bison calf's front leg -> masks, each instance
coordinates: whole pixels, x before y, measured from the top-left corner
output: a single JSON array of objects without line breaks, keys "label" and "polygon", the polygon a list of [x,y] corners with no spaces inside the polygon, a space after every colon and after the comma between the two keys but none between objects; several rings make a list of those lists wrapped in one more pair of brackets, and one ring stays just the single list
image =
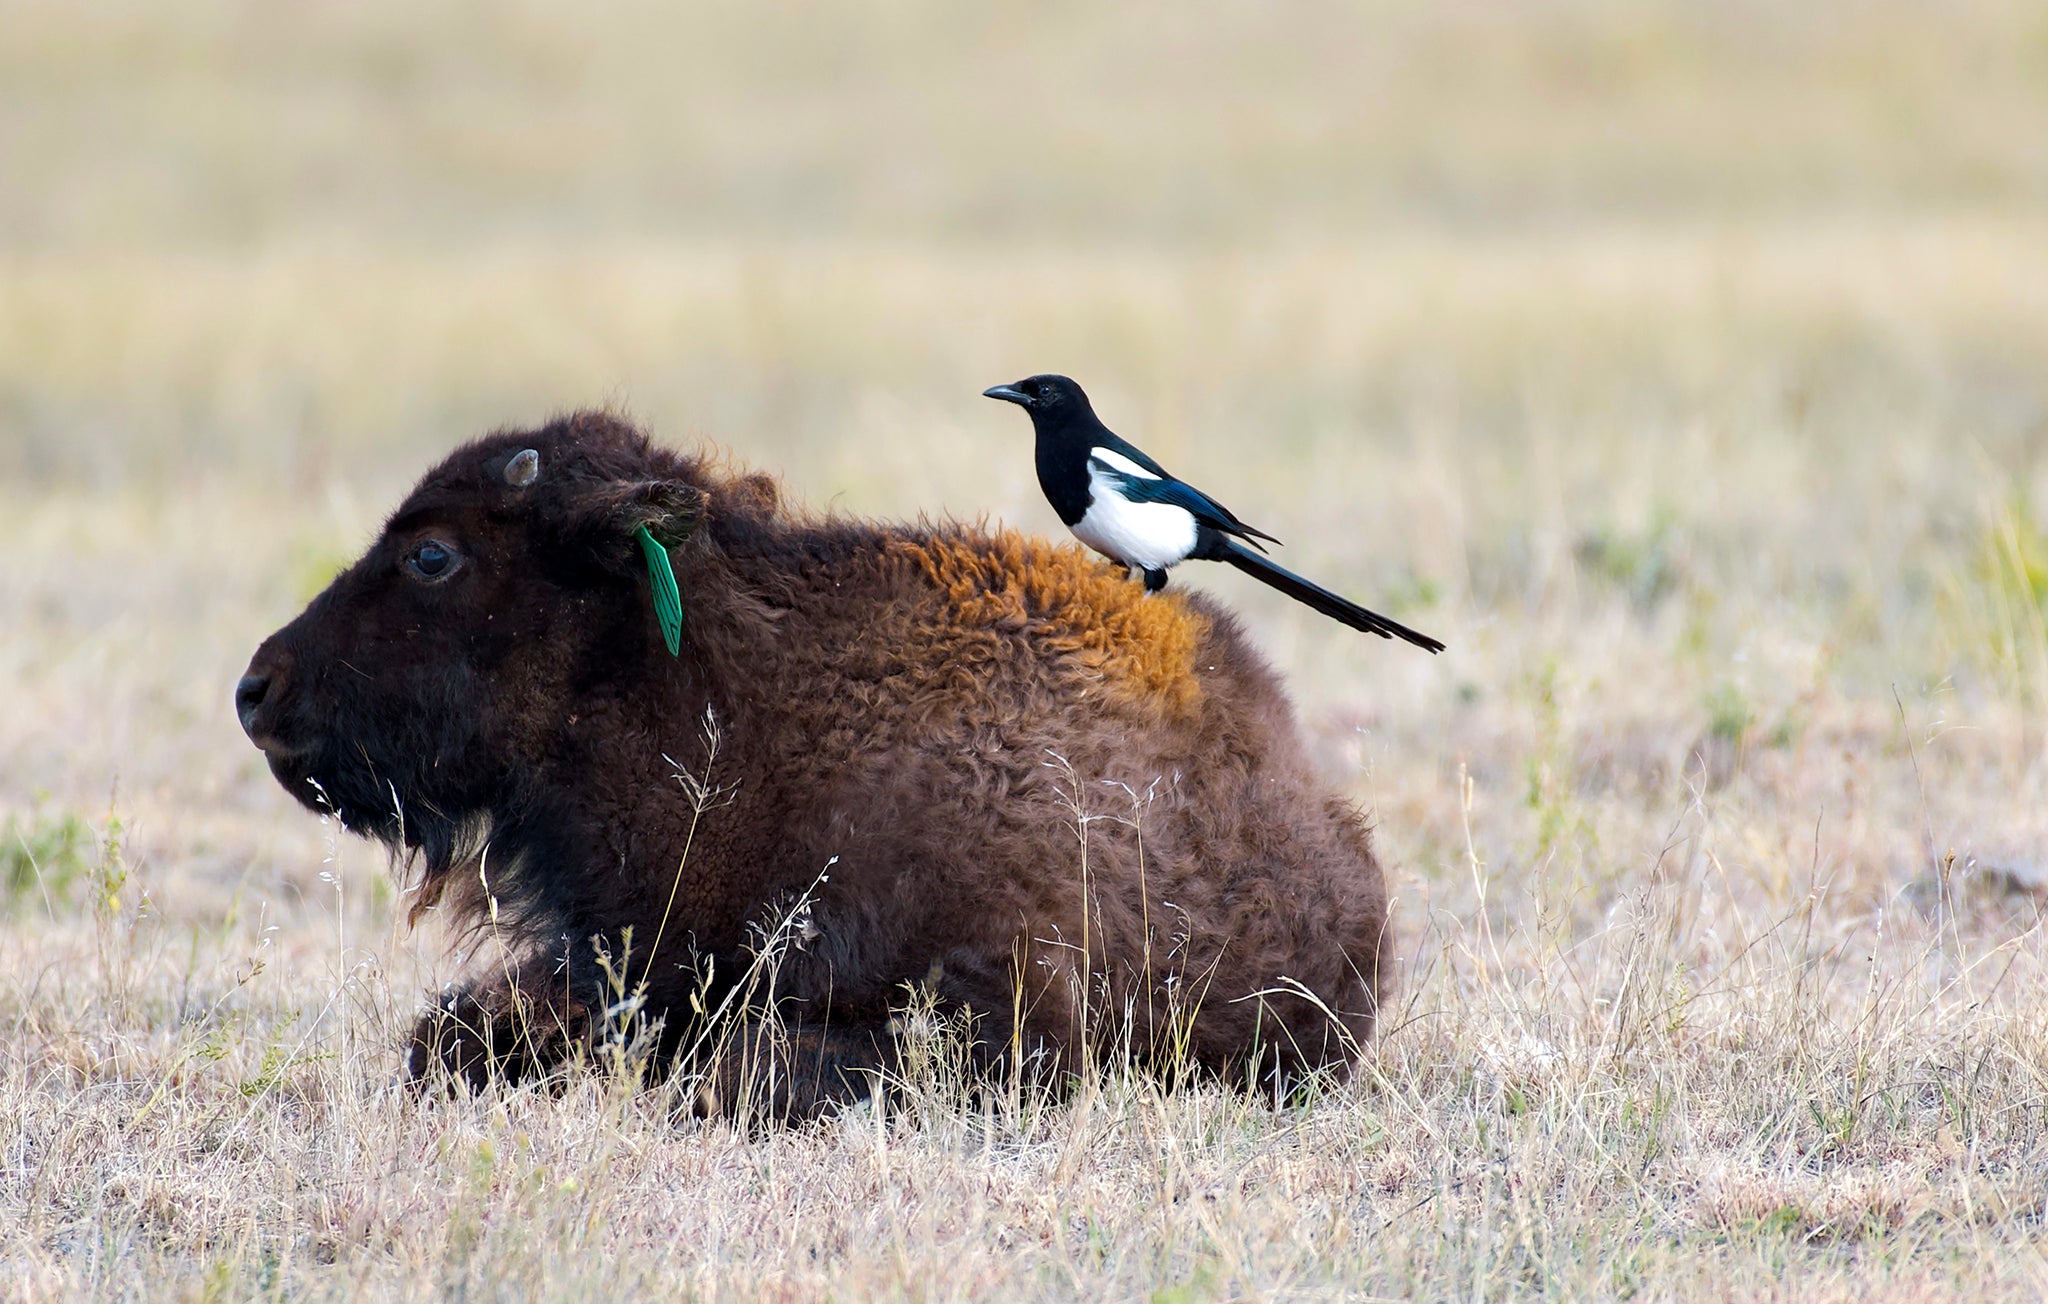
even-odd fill
[{"label": "bison calf's front leg", "polygon": [[794,1121],[818,1118],[833,1109],[867,1099],[898,1067],[896,1040],[884,1024],[857,1023],[850,1026],[810,1027],[749,1018],[734,1022],[718,1045],[703,1057],[695,1105],[698,1114]]},{"label": "bison calf's front leg", "polygon": [[479,1091],[494,1081],[515,1082],[544,1074],[592,1043],[597,1026],[588,1008],[560,987],[559,978],[535,964],[493,983],[453,988],[416,1022],[406,1053],[407,1078],[418,1088],[438,1083]]}]

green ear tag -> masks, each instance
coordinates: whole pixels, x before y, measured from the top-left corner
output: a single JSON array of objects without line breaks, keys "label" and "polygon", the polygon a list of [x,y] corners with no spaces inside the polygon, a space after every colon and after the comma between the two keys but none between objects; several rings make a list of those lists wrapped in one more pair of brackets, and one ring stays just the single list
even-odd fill
[{"label": "green ear tag", "polygon": [[673,657],[679,655],[683,616],[679,590],[666,548],[657,541],[644,524],[635,532],[646,560],[652,586],[655,611],[667,648]]}]

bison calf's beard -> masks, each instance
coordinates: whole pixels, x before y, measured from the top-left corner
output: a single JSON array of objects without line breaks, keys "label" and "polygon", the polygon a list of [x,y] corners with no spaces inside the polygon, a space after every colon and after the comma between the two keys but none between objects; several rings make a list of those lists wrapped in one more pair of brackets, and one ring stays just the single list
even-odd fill
[{"label": "bison calf's beard", "polygon": [[[694,1076],[700,1108],[809,1116],[901,1070],[908,1004],[967,1034],[966,1060],[978,1071],[1062,1075],[1114,1054],[1175,1072],[1261,1078],[1345,1072],[1375,1023],[1386,925],[1385,887],[1358,810],[1322,787],[1307,765],[1285,693],[1227,613],[1198,595],[1145,596],[1075,547],[955,525],[906,527],[813,517],[782,505],[772,481],[658,447],[615,417],[584,414],[466,444],[423,478],[367,553],[258,651],[235,694],[241,722],[289,793],[416,866],[412,918],[435,913],[457,932],[489,929],[514,959],[443,994],[421,1018],[405,1058],[415,1080],[475,1086],[545,1074],[625,1040]],[[653,614],[648,564],[671,565],[684,614],[674,653]]]},{"label": "bison calf's beard", "polygon": [[[468,666],[393,668],[388,685],[321,647],[317,607],[264,643],[237,691],[244,727],[264,753],[274,778],[308,808],[337,817],[350,831],[419,855],[430,877],[445,873],[458,859],[477,821],[490,813],[490,795],[504,775],[489,759],[489,709]],[[260,695],[248,691],[252,683],[263,685]]]}]

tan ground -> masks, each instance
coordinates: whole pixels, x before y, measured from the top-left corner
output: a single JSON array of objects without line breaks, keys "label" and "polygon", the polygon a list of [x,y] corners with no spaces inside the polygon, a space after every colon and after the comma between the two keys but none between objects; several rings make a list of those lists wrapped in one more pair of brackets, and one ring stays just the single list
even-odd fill
[{"label": "tan ground", "polygon": [[[2034,6],[1498,6],[980,10],[906,3],[774,19],[745,8],[414,6],[12,5],[0,9],[0,1042],[0,1296],[585,1298],[2039,1298],[2048,1293],[2048,532],[2048,26]],[[1050,530],[1018,414],[974,397],[983,386],[1049,367],[1080,375],[1113,425],[1286,540],[1298,567],[1450,641],[1442,659],[1359,638],[1226,573],[1182,573],[1240,606],[1295,690],[1318,757],[1378,818],[1403,940],[1397,1005],[1355,1084],[1301,1108],[1106,1079],[1056,1107],[966,1105],[942,1068],[920,1071],[903,1108],[760,1137],[686,1122],[600,1069],[569,1089],[422,1107],[391,1091],[397,1037],[426,989],[459,969],[432,931],[409,935],[383,857],[291,807],[237,731],[227,699],[247,654],[367,538],[407,483],[460,436],[577,404],[616,403],[677,442],[711,436],[807,498],[882,516],[944,511]]]}]

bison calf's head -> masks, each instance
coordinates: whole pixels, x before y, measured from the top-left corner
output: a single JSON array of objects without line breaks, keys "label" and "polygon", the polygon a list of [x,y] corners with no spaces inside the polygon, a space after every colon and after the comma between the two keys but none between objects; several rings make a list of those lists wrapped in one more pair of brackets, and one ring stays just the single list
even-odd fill
[{"label": "bison calf's head", "polygon": [[535,432],[489,436],[457,451],[427,476],[392,516],[377,541],[293,621],[262,642],[234,692],[239,721],[285,789],[311,809],[333,812],[348,829],[423,855],[429,881],[455,862],[466,830],[487,825],[520,789],[533,762],[550,753],[558,731],[612,679],[627,680],[652,657],[666,655],[647,600],[648,579],[636,536],[643,527],[666,548],[685,542],[703,514],[706,495],[695,486],[659,474],[669,459],[651,456],[645,438],[622,423],[588,414]]}]

